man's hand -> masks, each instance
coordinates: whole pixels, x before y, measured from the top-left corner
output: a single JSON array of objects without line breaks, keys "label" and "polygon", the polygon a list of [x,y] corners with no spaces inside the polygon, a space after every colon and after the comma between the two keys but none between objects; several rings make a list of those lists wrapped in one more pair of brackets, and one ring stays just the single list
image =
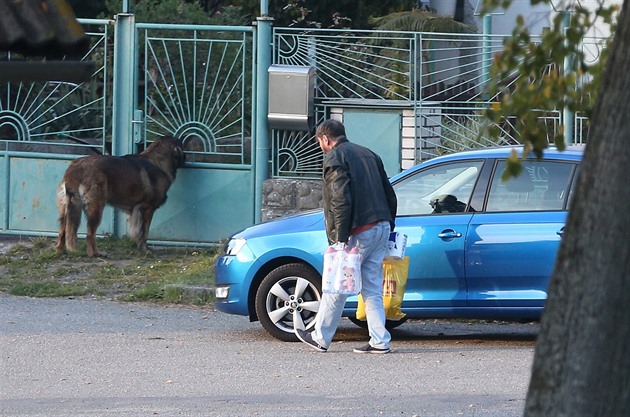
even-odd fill
[{"label": "man's hand", "polygon": [[343,242],[337,241],[334,246],[338,249],[336,250],[345,250],[346,244],[347,243]]}]

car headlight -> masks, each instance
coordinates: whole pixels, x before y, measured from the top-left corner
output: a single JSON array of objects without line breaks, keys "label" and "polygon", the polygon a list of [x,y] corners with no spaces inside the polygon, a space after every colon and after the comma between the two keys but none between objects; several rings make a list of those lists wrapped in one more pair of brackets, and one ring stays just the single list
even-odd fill
[{"label": "car headlight", "polygon": [[227,256],[228,255],[234,256],[238,254],[245,244],[246,243],[246,239],[238,238],[232,238],[234,239],[230,239],[225,248],[225,252]]},{"label": "car headlight", "polygon": [[217,286],[215,289],[215,298],[218,300],[228,299],[230,287],[229,285],[227,286]]}]

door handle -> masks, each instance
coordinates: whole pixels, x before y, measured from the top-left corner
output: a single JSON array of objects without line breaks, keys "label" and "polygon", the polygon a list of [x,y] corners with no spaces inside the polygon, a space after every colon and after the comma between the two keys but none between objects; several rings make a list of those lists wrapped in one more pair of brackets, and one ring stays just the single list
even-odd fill
[{"label": "door handle", "polygon": [[438,234],[438,237],[442,239],[451,239],[458,238],[462,237],[462,234],[451,229],[447,229]]}]

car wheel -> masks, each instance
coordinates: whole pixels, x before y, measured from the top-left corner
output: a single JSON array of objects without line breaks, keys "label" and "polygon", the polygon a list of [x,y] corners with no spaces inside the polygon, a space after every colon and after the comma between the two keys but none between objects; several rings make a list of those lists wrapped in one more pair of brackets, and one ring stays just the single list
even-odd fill
[{"label": "car wheel", "polygon": [[293,263],[278,267],[272,271],[263,279],[256,293],[255,306],[257,315],[264,329],[276,338],[285,341],[298,341],[293,328],[308,329],[314,326],[314,318],[319,308],[321,289],[321,278],[317,272],[304,264]]},{"label": "car wheel", "polygon": [[[404,318],[403,318],[399,320],[386,320],[386,328],[387,330],[391,330],[403,324],[408,320],[405,316]],[[367,321],[363,320],[359,320],[355,317],[351,316],[349,316],[350,321],[354,323],[356,325],[362,328],[367,329]]]}]

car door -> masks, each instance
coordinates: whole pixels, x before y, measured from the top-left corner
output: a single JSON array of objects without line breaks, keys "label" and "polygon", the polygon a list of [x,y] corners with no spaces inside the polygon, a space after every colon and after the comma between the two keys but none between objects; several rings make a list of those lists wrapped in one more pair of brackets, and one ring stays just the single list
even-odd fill
[{"label": "car door", "polygon": [[466,233],[472,214],[469,204],[473,189],[483,165],[483,160],[478,159],[438,164],[414,172],[395,183],[394,187],[398,200],[398,214],[396,222],[396,230],[407,235],[406,255],[410,258],[408,279],[404,299],[405,312],[415,308],[440,308],[461,307],[466,305],[467,297],[464,250]]},{"label": "car door", "polygon": [[517,178],[502,181],[501,176],[505,168],[505,161],[497,161],[492,175],[484,210],[474,214],[470,223],[466,240],[466,271],[468,294],[468,303],[470,307],[532,308],[537,309],[542,308],[546,299],[548,284],[553,268],[567,214],[566,209],[571,181],[576,168],[576,163],[557,161],[541,161],[530,160],[522,162],[523,170]]}]

